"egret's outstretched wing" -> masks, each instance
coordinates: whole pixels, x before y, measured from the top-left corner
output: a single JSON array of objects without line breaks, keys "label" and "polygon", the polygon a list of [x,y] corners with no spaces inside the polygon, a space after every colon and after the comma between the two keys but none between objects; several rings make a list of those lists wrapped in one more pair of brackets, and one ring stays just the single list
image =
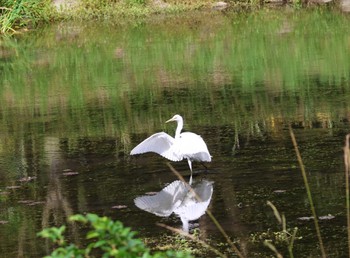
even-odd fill
[{"label": "egret's outstretched wing", "polygon": [[139,144],[131,151],[130,155],[140,154],[148,152],[154,152],[172,161],[179,161],[183,159],[184,158],[177,153],[179,152],[174,152],[173,147],[175,139],[166,133],[165,132],[161,132],[152,135]]},{"label": "egret's outstretched wing", "polygon": [[189,132],[185,132],[180,135],[179,145],[181,145],[182,153],[184,157],[193,160],[209,162],[211,161],[211,156],[208,150],[207,146],[201,136],[194,133]]}]

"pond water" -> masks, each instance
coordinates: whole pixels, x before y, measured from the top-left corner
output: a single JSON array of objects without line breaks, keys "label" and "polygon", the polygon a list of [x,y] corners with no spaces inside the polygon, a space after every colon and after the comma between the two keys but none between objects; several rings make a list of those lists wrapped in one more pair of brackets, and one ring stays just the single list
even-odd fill
[{"label": "pond water", "polygon": [[[185,17],[160,17],[148,23],[126,26],[115,26],[107,24],[62,24],[11,38],[2,38],[0,49],[0,250],[4,257],[38,257],[49,253],[48,245],[35,235],[45,227],[66,224],[66,219],[73,214],[90,212],[120,220],[138,232],[141,237],[155,239],[161,244],[162,236],[172,234],[165,229],[155,225],[159,222],[178,228],[182,227],[181,221],[177,216],[160,217],[135,207],[134,199],[150,192],[158,192],[179,178],[171,172],[165,159],[155,154],[147,154],[135,157],[129,155],[131,149],[148,136],[161,130],[174,135],[175,125],[163,123],[177,113],[185,118],[185,129],[199,134],[204,138],[213,157],[206,172],[199,163],[194,163],[195,182],[208,181],[214,187],[208,208],[247,257],[258,257],[274,255],[262,242],[281,230],[267,201],[271,201],[286,218],[288,228],[299,228],[293,250],[296,257],[319,257],[320,252],[313,221],[308,219],[311,213],[302,177],[290,136],[289,125],[293,128],[305,166],[317,214],[328,218],[320,221],[320,229],[328,257],[347,257],[347,246],[343,150],[345,135],[349,133],[350,105],[350,36],[349,17],[331,11],[285,12],[271,10],[245,14],[195,13]],[[219,231],[206,214],[194,223],[202,239],[206,239],[223,252],[232,255]],[[188,179],[189,172],[187,161],[170,164]],[[274,238],[274,242],[281,254],[287,254],[287,246]],[[69,239],[75,239],[80,230],[74,227],[68,231]]]}]

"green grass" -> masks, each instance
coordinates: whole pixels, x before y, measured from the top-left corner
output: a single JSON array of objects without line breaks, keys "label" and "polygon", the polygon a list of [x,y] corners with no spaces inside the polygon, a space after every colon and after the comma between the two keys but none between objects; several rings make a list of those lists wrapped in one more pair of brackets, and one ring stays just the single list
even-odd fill
[{"label": "green grass", "polygon": [[[24,28],[30,28],[35,27],[39,24],[65,20],[66,21],[92,21],[96,20],[116,24],[130,23],[133,24],[141,24],[151,18],[156,18],[162,15],[176,15],[180,13],[188,13],[195,10],[199,10],[220,13],[212,10],[212,4],[216,1],[204,0],[189,1],[187,0],[177,0],[160,1],[156,3],[152,0],[82,0],[84,1],[77,0],[69,5],[55,6],[51,0],[20,0],[16,1],[8,0],[2,0],[0,3],[0,33],[12,33],[17,32]],[[236,1],[227,1],[229,5],[228,12],[240,12],[243,10],[258,10],[264,1],[240,0]],[[296,8],[300,8],[300,2],[294,1]]]},{"label": "green grass", "polygon": [[154,4],[150,1],[142,0],[121,0],[117,1],[109,0],[86,0],[82,1],[78,0],[70,5],[55,6],[51,0],[19,0],[17,1],[7,0],[0,1],[1,12],[0,21],[0,33],[12,33],[17,32],[21,29],[34,27],[41,23],[45,23],[63,20],[70,21],[88,21],[95,20],[106,21],[115,24],[120,24],[131,21],[135,24],[142,22],[145,18],[163,13],[166,14],[171,14],[198,9],[207,5],[207,1],[176,1],[168,3],[165,8],[158,4]]},{"label": "green grass", "polygon": [[0,24],[0,32],[3,33],[13,32],[24,27],[29,27],[36,26],[40,22],[44,21],[48,21],[50,17],[50,8],[51,10],[50,2],[52,1],[46,0],[39,1],[35,0],[19,0],[15,1],[11,0],[4,0],[0,2],[1,9]]}]

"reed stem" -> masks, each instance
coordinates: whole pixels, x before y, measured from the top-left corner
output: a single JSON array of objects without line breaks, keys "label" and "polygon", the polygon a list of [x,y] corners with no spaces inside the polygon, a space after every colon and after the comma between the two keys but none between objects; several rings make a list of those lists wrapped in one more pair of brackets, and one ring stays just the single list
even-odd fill
[{"label": "reed stem", "polygon": [[314,221],[316,232],[320,246],[321,252],[323,258],[326,258],[326,255],[322,239],[317,217],[312,197],[307,177],[304,165],[300,154],[295,136],[291,126],[289,126],[290,135],[292,140],[293,144],[296,154],[301,171],[308,198],[310,205],[311,211],[314,218]]},{"label": "reed stem", "polygon": [[346,206],[347,220],[347,224],[348,242],[348,254],[350,258],[350,208],[349,189],[349,171],[350,155],[349,142],[350,138],[350,134],[347,134],[344,148],[344,155],[345,175],[345,180],[346,190],[345,188],[346,194]]}]

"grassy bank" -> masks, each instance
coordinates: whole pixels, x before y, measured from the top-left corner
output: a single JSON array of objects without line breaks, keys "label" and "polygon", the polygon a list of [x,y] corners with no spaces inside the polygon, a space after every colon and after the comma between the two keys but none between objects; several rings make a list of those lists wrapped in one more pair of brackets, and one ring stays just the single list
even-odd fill
[{"label": "grassy bank", "polygon": [[130,20],[141,22],[141,20],[156,14],[173,14],[202,8],[210,5],[210,2],[206,0],[196,1],[169,1],[166,3],[162,1],[132,0],[76,0],[39,0],[21,0],[17,1],[9,0],[0,1],[0,33],[12,33],[20,31],[24,29],[31,28],[43,23],[48,23],[63,20],[102,20],[114,23],[119,23]]},{"label": "grassy bank", "polygon": [[[71,21],[100,20],[115,23],[135,22],[139,23],[150,17],[157,15],[172,14],[177,14],[194,10],[213,11],[224,10],[227,12],[238,10],[256,8],[272,2],[269,0],[231,0],[225,1],[228,6],[223,6],[218,1],[210,0],[196,0],[192,1],[182,0],[103,0],[22,0],[15,1],[11,0],[0,0],[0,33],[12,33],[21,31],[38,26],[40,24],[53,22],[63,20]],[[273,3],[286,4],[290,4],[295,7],[299,8],[303,4],[308,7],[307,1],[295,0],[277,0]]]}]

